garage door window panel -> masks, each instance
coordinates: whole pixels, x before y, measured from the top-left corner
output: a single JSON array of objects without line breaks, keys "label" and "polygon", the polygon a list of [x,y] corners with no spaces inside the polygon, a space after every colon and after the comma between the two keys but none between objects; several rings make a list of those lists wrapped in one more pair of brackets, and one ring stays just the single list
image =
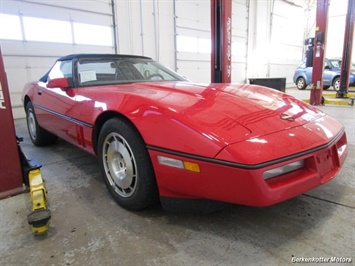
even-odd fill
[{"label": "garage door window panel", "polygon": [[71,25],[70,22],[55,20],[44,19],[40,18],[28,17],[23,17],[24,27],[26,40],[29,41],[53,42],[60,43],[72,43]]},{"label": "garage door window panel", "polygon": [[0,14],[0,25],[6,25],[6,27],[2,26],[0,28],[0,39],[23,40],[22,39],[22,34],[20,18],[19,17],[14,15]]},{"label": "garage door window panel", "polygon": [[73,23],[74,37],[76,45],[77,44],[95,45],[104,46],[112,46],[113,42],[112,37],[112,31],[111,27],[96,25],[80,23]]}]

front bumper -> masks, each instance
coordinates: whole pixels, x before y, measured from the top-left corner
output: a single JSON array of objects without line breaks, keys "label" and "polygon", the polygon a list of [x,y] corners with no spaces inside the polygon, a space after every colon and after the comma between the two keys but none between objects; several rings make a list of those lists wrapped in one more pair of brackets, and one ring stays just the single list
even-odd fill
[{"label": "front bumper", "polygon": [[[180,154],[159,149],[150,148],[149,152],[154,167],[160,195],[162,197],[193,199],[206,199],[250,206],[269,206],[284,201],[321,185],[329,181],[334,178],[340,169],[344,162],[347,154],[347,144],[346,135],[343,131],[324,148],[312,151],[291,159],[271,164],[266,164],[262,167],[238,167],[229,162],[216,160],[205,159],[194,156]],[[158,156],[164,156],[178,160],[187,161],[198,164],[200,168],[200,172],[194,172],[176,168],[169,166],[160,164],[158,160]],[[272,169],[296,162],[304,159],[304,167],[269,179],[264,180],[264,173]]]}]

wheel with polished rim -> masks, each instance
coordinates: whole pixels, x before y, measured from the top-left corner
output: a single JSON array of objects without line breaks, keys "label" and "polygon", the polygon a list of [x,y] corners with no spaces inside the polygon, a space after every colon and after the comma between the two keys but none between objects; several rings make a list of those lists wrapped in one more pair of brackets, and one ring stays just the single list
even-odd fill
[{"label": "wheel with polished rim", "polygon": [[37,146],[43,146],[53,144],[57,142],[58,138],[58,137],[47,131],[38,125],[32,102],[28,102],[26,105],[26,118],[27,126],[30,138],[33,143]]},{"label": "wheel with polished rim", "polygon": [[305,79],[303,77],[299,77],[296,82],[296,85],[299,90],[303,90],[306,89],[307,85]]},{"label": "wheel with polished rim", "polygon": [[333,84],[333,88],[335,91],[339,91],[340,87],[340,78],[338,77],[334,79]]},{"label": "wheel with polished rim", "polygon": [[136,210],[145,208],[155,203],[158,198],[157,188],[153,169],[148,152],[140,135],[134,127],[127,121],[121,120],[117,118],[112,118],[105,123],[101,130],[98,143],[98,153],[100,168],[106,185],[110,193],[117,202],[124,208]]},{"label": "wheel with polished rim", "polygon": [[137,166],[134,155],[130,146],[124,138],[120,135],[116,133],[111,133],[106,136],[103,145],[103,161],[105,172],[111,187],[115,190],[116,193],[122,197],[129,197],[134,193],[137,186]]}]

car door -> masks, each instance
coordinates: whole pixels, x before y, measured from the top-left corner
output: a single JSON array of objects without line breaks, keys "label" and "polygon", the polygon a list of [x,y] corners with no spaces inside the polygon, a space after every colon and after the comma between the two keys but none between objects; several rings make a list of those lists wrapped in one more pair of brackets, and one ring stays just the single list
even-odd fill
[{"label": "car door", "polygon": [[334,76],[334,70],[333,72],[332,67],[326,59],[324,66],[323,83],[324,86],[331,86],[332,84],[332,80]]},{"label": "car door", "polygon": [[49,80],[59,78],[72,78],[72,60],[66,61],[57,61],[48,74],[47,80],[44,82],[39,82],[36,86],[36,92],[33,98],[33,102],[35,109],[37,119],[40,126],[60,137],[71,142],[74,140],[70,133],[71,129],[73,123],[69,117],[68,114],[75,104],[75,88],[68,90],[64,90],[61,88],[48,88],[47,85]]},{"label": "car door", "polygon": [[306,67],[305,69],[306,83],[308,85],[312,83],[312,69],[314,68],[310,67]]}]

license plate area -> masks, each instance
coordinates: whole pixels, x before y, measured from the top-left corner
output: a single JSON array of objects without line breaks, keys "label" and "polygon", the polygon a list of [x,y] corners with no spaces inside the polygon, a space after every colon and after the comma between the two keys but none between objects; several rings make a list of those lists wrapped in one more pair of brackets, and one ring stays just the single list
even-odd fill
[{"label": "license plate area", "polygon": [[334,170],[334,169],[336,166],[336,160],[334,150],[334,148],[323,151],[317,154],[316,157],[318,171],[321,177],[323,177],[327,174]]}]

